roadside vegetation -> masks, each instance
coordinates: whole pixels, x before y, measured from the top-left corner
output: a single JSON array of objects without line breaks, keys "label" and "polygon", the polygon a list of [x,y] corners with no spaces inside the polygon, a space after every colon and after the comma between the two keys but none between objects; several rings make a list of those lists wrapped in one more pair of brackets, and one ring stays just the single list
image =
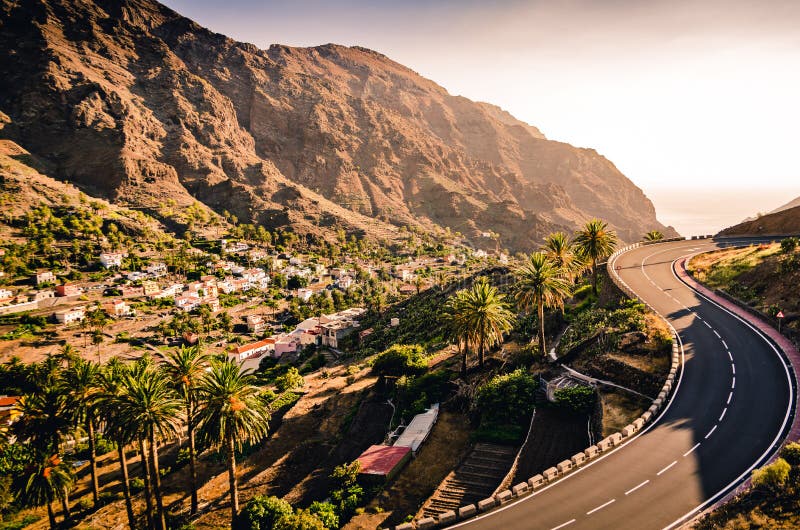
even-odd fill
[{"label": "roadside vegetation", "polygon": [[698,255],[689,262],[688,269],[697,280],[714,289],[719,289],[756,309],[777,325],[776,315],[781,311],[784,316],[781,322],[782,331],[796,342],[800,343],[800,296],[797,289],[800,278],[800,251],[797,238],[788,238],[779,243],[765,244],[739,248],[726,249]]}]

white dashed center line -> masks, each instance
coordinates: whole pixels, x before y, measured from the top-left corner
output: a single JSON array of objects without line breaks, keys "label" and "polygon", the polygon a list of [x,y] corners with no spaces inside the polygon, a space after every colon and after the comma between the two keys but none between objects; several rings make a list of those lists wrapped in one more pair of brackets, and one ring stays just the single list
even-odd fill
[{"label": "white dashed center line", "polygon": [[684,452],[683,457],[685,457],[691,453],[701,445],[700,443],[697,443],[690,449],[685,453]]},{"label": "white dashed center line", "polygon": [[676,461],[674,461],[670,464],[661,470],[657,473],[657,476],[659,476],[668,470],[672,467],[677,463],[677,459]]},{"label": "white dashed center line", "polygon": [[648,479],[631,489],[625,492],[625,495],[628,495],[633,492],[640,488],[649,483],[649,479]]},{"label": "white dashed center line", "polygon": [[715,330],[713,331],[716,336],[721,339],[721,337],[719,333]]},{"label": "white dashed center line", "polygon": [[733,359],[732,355],[730,351],[728,351],[729,358],[732,362],[733,360]]},{"label": "white dashed center line", "polygon": [[731,366],[733,375],[734,373],[734,376],[736,372],[735,371],[735,364],[732,363]]},{"label": "white dashed center line", "polygon": [[586,515],[590,515],[602,509],[615,502],[616,499],[611,499],[611,500],[593,509],[586,513]]},{"label": "white dashed center line", "polygon": [[732,390],[729,394],[728,399],[727,397],[726,406],[728,403],[729,405],[732,398],[733,393]]},{"label": "white dashed center line", "polygon": [[716,425],[712,427],[712,428],[705,437],[705,439],[708,439],[713,433],[716,430],[717,426],[718,425]]},{"label": "white dashed center line", "polygon": [[722,421],[727,411],[727,407],[725,408],[724,408],[721,415],[720,416],[718,421]]},{"label": "white dashed center line", "polygon": [[577,519],[573,519],[553,528],[550,530],[558,530],[567,526],[575,522],[576,520]]},{"label": "white dashed center line", "polygon": [[732,380],[732,384],[731,388],[734,389],[735,387],[736,379],[734,376]]},{"label": "white dashed center line", "polygon": [[712,327],[709,323],[704,321],[704,324],[710,329],[712,329]]},{"label": "white dashed center line", "polygon": [[724,340],[723,339],[722,343],[726,350],[728,350],[728,346]]}]

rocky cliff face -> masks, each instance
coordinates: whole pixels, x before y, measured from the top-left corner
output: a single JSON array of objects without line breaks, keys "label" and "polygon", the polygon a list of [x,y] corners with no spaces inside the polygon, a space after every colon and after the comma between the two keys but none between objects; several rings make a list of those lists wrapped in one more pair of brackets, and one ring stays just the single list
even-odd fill
[{"label": "rocky cliff face", "polygon": [[745,235],[796,235],[800,234],[800,205],[783,209],[779,209],[772,213],[764,215],[754,219],[747,220],[737,225],[722,230],[718,235],[724,236]]},{"label": "rocky cliff face", "polygon": [[657,222],[651,202],[612,163],[594,151],[547,140],[540,131],[495,106],[449,95],[443,88],[378,53],[363,48],[332,45],[304,48],[273,45],[267,51],[214,34],[152,0],[0,0],[0,44],[7,52],[0,61],[0,109],[12,119],[2,133],[50,164],[57,176],[117,202],[151,208],[170,197],[182,205],[197,200],[220,212],[227,209],[243,219],[318,233],[335,224],[376,237],[390,237],[398,225],[409,224],[429,231],[448,227],[477,241],[481,232],[498,232],[502,246],[529,250],[554,228],[570,230],[593,215],[609,221],[626,241],[637,240],[649,229],[674,233]]}]

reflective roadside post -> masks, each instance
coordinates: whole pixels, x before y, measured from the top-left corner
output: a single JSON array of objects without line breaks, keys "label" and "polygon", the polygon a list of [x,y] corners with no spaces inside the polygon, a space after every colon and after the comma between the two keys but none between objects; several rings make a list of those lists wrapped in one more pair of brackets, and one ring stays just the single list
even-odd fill
[{"label": "reflective roadside post", "polygon": [[781,322],[784,317],[784,313],[781,311],[779,311],[776,315],[776,316],[778,323],[778,328],[779,334],[781,331]]}]

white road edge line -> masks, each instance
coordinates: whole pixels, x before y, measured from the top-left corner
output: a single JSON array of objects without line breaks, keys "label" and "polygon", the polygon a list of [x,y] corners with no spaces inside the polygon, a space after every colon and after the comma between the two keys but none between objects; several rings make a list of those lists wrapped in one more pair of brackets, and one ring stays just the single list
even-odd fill
[{"label": "white road edge line", "polygon": [[708,439],[713,433],[716,430],[717,426],[718,425],[714,425],[710,431],[709,431],[705,437],[705,439]]},{"label": "white road edge line", "polygon": [[586,515],[590,515],[602,509],[615,502],[616,499],[611,499],[611,500],[587,512]]},{"label": "white road edge line", "polygon": [[684,452],[683,457],[685,457],[687,456],[700,446],[702,444],[699,442],[696,444],[690,449],[685,453]]},{"label": "white road edge line", "polygon": [[625,492],[625,494],[626,496],[633,492],[642,487],[650,482],[649,479],[648,479],[631,489]]},{"label": "white road edge line", "polygon": [[552,528],[551,530],[558,530],[567,526],[575,522],[576,520],[577,519],[572,519],[568,521],[567,522],[560,525]]},{"label": "white road edge line", "polygon": [[670,464],[661,470],[657,473],[657,476],[659,476],[668,470],[676,464],[677,464],[677,460],[675,461],[674,461]]},{"label": "white road edge line", "polygon": [[727,411],[727,407],[725,407],[722,412],[718,420],[718,423],[720,420],[721,422],[724,417]]}]

